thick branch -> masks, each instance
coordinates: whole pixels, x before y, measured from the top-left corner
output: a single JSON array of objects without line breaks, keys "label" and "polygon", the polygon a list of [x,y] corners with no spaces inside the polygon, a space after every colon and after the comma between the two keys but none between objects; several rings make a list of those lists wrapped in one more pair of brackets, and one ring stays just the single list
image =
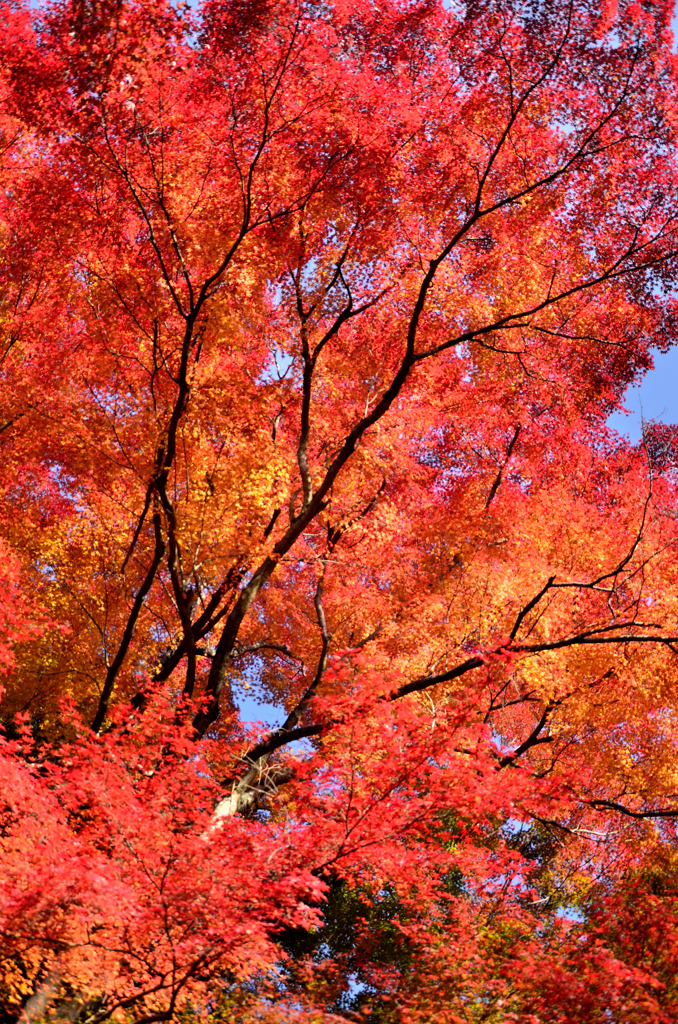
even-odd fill
[{"label": "thick branch", "polygon": [[485,506],[486,511],[489,508],[501,484],[503,473],[507,466],[511,458],[521,430],[520,424],[518,424],[515,429],[513,436],[509,444],[505,458],[503,463],[500,467],[489,493]]},{"label": "thick branch", "polygon": [[135,598],[123,635],[117,654],[108,669],[96,714],[92,725],[93,731],[98,732],[101,728],[107,712],[116,678],[126,655],[132,639],[137,620],[147,595],[155,578],[165,550],[165,543],[163,539],[161,530],[160,513],[156,512],[153,518],[155,537],[155,546],[153,558],[143,582]]},{"label": "thick branch", "polygon": [[635,811],[615,801],[603,799],[582,800],[582,802],[596,810],[612,810],[632,818],[639,819],[666,819],[678,817],[678,809],[664,809],[640,811]]}]

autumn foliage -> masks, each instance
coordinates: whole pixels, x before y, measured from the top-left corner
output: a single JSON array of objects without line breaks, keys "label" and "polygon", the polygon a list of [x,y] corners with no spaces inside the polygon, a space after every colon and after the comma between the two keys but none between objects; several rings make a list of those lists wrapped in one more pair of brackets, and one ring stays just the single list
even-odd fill
[{"label": "autumn foliage", "polygon": [[678,337],[678,74],[667,0],[471,0],[460,4],[426,0],[206,0],[197,6],[160,0],[0,0],[0,718],[0,1010],[3,1020],[174,1021],[417,1024],[670,1024],[678,1019],[678,444],[675,427],[651,422],[635,447],[605,425],[626,391]]}]

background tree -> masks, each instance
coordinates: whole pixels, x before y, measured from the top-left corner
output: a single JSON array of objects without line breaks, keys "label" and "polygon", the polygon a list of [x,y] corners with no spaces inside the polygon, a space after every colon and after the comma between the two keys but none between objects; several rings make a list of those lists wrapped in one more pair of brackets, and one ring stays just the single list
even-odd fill
[{"label": "background tree", "polygon": [[[161,2],[2,3],[2,436],[1,513],[4,694],[2,965],[6,1013],[40,1016],[55,999],[65,1013],[153,1022],[192,1012],[236,1020],[321,1019],[557,1021],[675,1020],[675,926],[676,488],[670,436],[655,426],[635,449],[604,427],[625,390],[674,339],[677,255],[676,86],[667,3],[379,3],[206,2],[196,10]],[[280,728],[249,729],[238,712],[244,686],[280,707]]]}]

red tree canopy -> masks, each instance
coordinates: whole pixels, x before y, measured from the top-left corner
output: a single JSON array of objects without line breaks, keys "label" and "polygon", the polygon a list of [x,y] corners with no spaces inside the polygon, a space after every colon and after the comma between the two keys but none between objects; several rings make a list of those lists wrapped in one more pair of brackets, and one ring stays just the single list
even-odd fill
[{"label": "red tree canopy", "polygon": [[[678,749],[678,538],[674,430],[655,423],[635,448],[604,425],[626,390],[676,338],[678,88],[668,0],[639,3],[397,0],[308,3],[303,0],[207,0],[198,7],[155,0],[0,0],[0,328],[0,659],[3,675],[0,830],[0,997],[6,1018],[165,1021],[553,1024],[667,1024],[678,1018]],[[251,697],[277,709],[277,720],[252,725]]]}]

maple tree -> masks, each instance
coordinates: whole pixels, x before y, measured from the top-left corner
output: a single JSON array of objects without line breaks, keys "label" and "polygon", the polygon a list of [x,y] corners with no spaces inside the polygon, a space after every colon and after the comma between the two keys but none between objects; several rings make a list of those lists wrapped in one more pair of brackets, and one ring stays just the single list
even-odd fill
[{"label": "maple tree", "polygon": [[[305,1021],[671,1022],[678,1016],[677,692],[678,614],[675,430],[653,423],[636,447],[605,426],[627,389],[676,338],[678,73],[667,3],[510,2],[206,0],[198,8],[156,0],[0,0],[2,327],[0,411],[0,659],[2,663],[0,997],[6,1019]],[[248,722],[246,694],[279,708],[278,725]]]}]

